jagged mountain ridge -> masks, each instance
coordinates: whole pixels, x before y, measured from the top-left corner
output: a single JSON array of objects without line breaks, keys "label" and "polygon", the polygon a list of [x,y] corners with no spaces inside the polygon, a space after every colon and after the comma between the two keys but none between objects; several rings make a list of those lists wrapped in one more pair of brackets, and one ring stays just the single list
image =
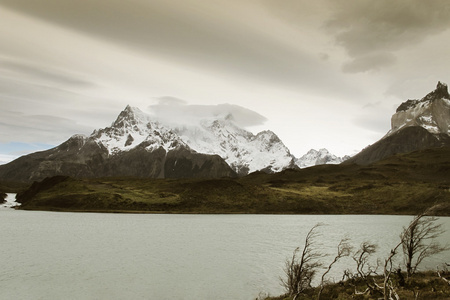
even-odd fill
[{"label": "jagged mountain ridge", "polygon": [[261,170],[271,173],[295,167],[295,157],[290,154],[289,150],[272,131],[263,131],[256,135],[235,125],[231,115],[200,120],[197,125],[175,126],[154,121],[151,116],[134,107],[127,106],[119,115],[116,121],[109,127],[94,131],[91,137],[95,139],[97,143],[104,146],[110,155],[128,151],[139,145],[149,152],[161,147],[168,152],[179,147],[186,147],[200,153],[214,155],[218,155],[223,158],[232,169],[239,175],[245,175],[252,172]]},{"label": "jagged mountain ridge", "polygon": [[98,144],[103,146],[107,149],[109,154],[112,155],[122,152],[131,150],[139,146],[143,147],[150,152],[154,151],[161,147],[167,152],[181,148],[190,148],[173,131],[152,120],[149,115],[147,115],[138,109],[128,105],[119,115],[112,125],[103,129],[95,130],[91,136]]},{"label": "jagged mountain ridge", "polygon": [[327,149],[323,148],[319,150],[313,149],[309,150],[306,154],[296,160],[296,165],[301,168],[305,168],[318,165],[329,164],[339,164],[346,160],[350,158],[349,156],[339,157],[335,155],[330,153]]},{"label": "jagged mountain ridge", "polygon": [[420,100],[408,100],[400,105],[391,119],[391,130],[387,133],[390,135],[405,127],[418,126],[422,127],[433,134],[450,134],[450,97],[447,85],[440,82],[438,82],[436,89],[428,94]]},{"label": "jagged mountain ridge", "polygon": [[[349,157],[339,158],[324,149],[316,153],[316,158],[305,163],[303,158],[298,159],[294,156],[274,132],[267,130],[254,134],[236,125],[231,114],[202,119],[196,124],[178,126],[163,124],[153,121],[151,116],[144,113],[137,108],[127,107],[120,115],[110,128],[96,131],[98,141],[107,147],[111,153],[130,150],[137,144],[146,140],[147,135],[152,136],[152,140],[159,139],[153,147],[161,145],[166,149],[182,144],[187,146],[199,153],[210,154],[216,154],[223,158],[236,173],[241,176],[257,171],[263,171],[269,173],[279,172],[285,169],[310,166],[321,164],[338,164]],[[125,121],[127,130],[117,130],[122,127]]]},{"label": "jagged mountain ridge", "polygon": [[374,144],[367,147],[346,162],[350,163],[355,163],[365,165],[398,153],[404,153],[431,148],[442,147],[450,147],[450,96],[448,92],[448,88],[446,84],[438,82],[435,90],[429,93],[420,100],[407,100],[400,105],[391,119],[391,128],[385,136]]},{"label": "jagged mountain ridge", "polygon": [[278,172],[288,168],[295,168],[295,158],[274,132],[268,130],[260,132],[256,135],[239,127],[233,123],[232,116],[228,115],[224,118],[205,119],[200,121],[198,126],[185,127],[176,129],[182,139],[193,149],[200,153],[217,154],[223,158],[239,175],[244,175],[256,171],[265,171],[271,173]]}]

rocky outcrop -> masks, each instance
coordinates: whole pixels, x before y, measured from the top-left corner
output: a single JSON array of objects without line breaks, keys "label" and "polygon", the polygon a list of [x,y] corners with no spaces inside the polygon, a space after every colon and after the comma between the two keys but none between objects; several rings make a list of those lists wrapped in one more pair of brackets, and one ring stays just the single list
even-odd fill
[{"label": "rocky outcrop", "polygon": [[359,153],[347,161],[348,163],[367,164],[377,161],[398,153],[404,153],[431,148],[442,147],[450,147],[450,98],[446,84],[438,82],[436,89],[420,100],[408,100],[400,105],[391,119],[391,130],[380,140],[374,144],[365,148]]},{"label": "rocky outcrop", "polygon": [[403,103],[398,107],[396,112],[391,119],[391,129],[387,135],[390,135],[403,128],[413,126],[419,126],[424,128],[434,134],[450,134],[450,94],[449,96],[447,85],[440,82],[438,82],[436,89],[420,100],[409,100]]},{"label": "rocky outcrop", "polygon": [[7,195],[6,193],[0,192],[0,204],[6,203],[6,199]]}]

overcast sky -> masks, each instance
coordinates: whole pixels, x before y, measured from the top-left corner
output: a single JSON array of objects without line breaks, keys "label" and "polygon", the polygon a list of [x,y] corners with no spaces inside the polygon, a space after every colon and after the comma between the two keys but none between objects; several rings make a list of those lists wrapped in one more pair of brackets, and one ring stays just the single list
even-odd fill
[{"label": "overcast sky", "polygon": [[154,114],[175,116],[181,112],[194,118],[205,114],[233,112],[241,125],[253,132],[269,129],[275,132],[296,157],[300,157],[310,149],[326,148],[338,155],[353,154],[382,137],[390,129],[390,118],[397,106],[407,99],[421,98],[435,88],[438,80],[450,83],[450,1],[443,0],[203,0],[0,0],[0,164],[24,154],[53,147],[77,133],[89,134],[95,129],[109,126],[128,104]]}]

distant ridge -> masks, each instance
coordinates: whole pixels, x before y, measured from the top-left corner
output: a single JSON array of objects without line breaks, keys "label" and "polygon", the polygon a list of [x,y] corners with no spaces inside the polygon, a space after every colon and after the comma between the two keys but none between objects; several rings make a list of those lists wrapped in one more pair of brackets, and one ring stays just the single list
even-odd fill
[{"label": "distant ridge", "polygon": [[296,160],[296,165],[302,168],[325,164],[339,164],[346,160],[350,158],[349,156],[339,157],[330,153],[327,149],[321,148],[323,149],[317,150],[313,149],[309,150],[306,154]]}]

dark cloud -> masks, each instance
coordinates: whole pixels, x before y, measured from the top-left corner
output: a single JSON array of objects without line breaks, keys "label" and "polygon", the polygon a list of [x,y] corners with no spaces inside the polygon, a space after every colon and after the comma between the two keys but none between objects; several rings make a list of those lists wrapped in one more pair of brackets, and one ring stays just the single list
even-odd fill
[{"label": "dark cloud", "polygon": [[450,0],[394,0],[318,0],[314,1],[306,0],[286,0],[281,2],[276,0],[263,0],[272,12],[285,21],[298,27],[307,29],[312,24],[319,30],[325,30],[338,46],[342,46],[350,57],[350,61],[343,66],[343,70],[347,72],[362,72],[392,65],[395,61],[395,52],[406,47],[412,47],[431,36],[442,32],[450,28]]},{"label": "dark cloud", "polygon": [[232,119],[237,125],[245,127],[261,125],[268,121],[265,117],[256,112],[238,105],[229,104],[209,105],[186,105],[187,101],[172,97],[160,97],[158,103],[149,107],[150,112],[155,116],[155,118],[164,123],[184,125],[198,125],[200,120],[204,119],[221,117],[223,118],[231,116]]},{"label": "dark cloud", "polygon": [[63,71],[47,68],[49,67],[38,66],[24,62],[20,62],[12,60],[0,59],[0,67],[4,73],[6,71],[16,73],[22,76],[24,75],[29,77],[30,76],[36,79],[44,80],[49,81],[54,83],[78,87],[91,87],[95,86],[93,83],[82,79],[72,74]]},{"label": "dark cloud", "polygon": [[2,0],[0,5],[31,16],[105,40],[180,64],[186,64],[234,77],[240,77],[257,82],[261,81],[294,89],[316,90],[326,84],[329,88],[322,92],[334,95],[339,93],[354,94],[355,89],[323,69],[317,56],[312,56],[288,43],[282,43],[280,39],[267,34],[265,28],[259,28],[245,22],[246,15],[234,22],[219,13],[224,10],[220,5],[226,3],[188,1],[137,0],[130,2],[119,0],[96,0],[84,1],[60,0]]},{"label": "dark cloud", "polygon": [[337,43],[343,46],[352,57],[356,57],[379,51],[393,51],[422,41],[430,35],[438,33],[449,28],[450,22],[450,2],[446,0],[398,0],[394,1],[386,0],[362,0],[358,1],[346,0],[337,0],[330,8],[336,9],[327,23],[327,28],[335,34]]},{"label": "dark cloud", "polygon": [[345,72],[362,72],[391,65],[395,62],[395,51],[420,43],[429,36],[439,33],[449,28],[450,24],[450,2],[446,0],[432,0],[428,1],[416,0],[379,0],[375,1],[369,0],[354,1],[346,0],[334,2],[334,10],[331,20],[326,23],[328,29],[335,37],[337,44],[343,46],[352,59],[342,67]]}]

